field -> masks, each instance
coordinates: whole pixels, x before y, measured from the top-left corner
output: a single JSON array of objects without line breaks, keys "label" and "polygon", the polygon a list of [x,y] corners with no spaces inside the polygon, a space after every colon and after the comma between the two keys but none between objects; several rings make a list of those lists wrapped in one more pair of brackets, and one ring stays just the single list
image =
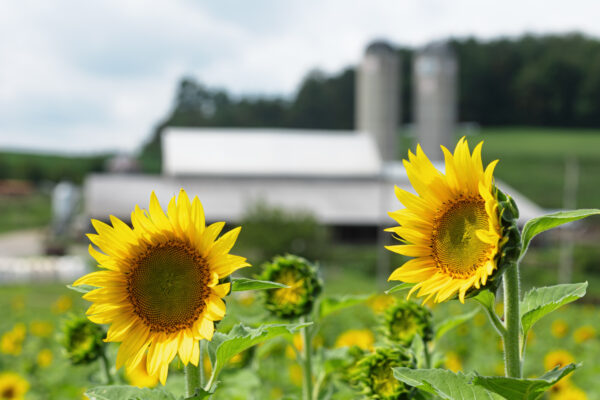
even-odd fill
[{"label": "field", "polygon": [[[60,343],[60,327],[70,315],[82,315],[89,304],[81,299],[80,294],[69,290],[62,284],[32,284],[16,286],[0,286],[0,309],[5,310],[0,325],[0,337],[22,323],[26,331],[22,348],[11,353],[2,341],[0,351],[0,371],[17,371],[29,380],[30,390],[27,399],[79,399],[87,388],[105,383],[98,362],[83,366],[72,366],[66,358]],[[600,131],[512,128],[507,129],[485,129],[469,139],[471,143],[484,140],[485,162],[500,158],[496,175],[544,207],[553,209],[562,207],[566,157],[574,157],[579,166],[579,183],[577,191],[577,207],[600,207]],[[573,375],[572,382],[586,392],[589,400],[600,398],[600,365],[596,362],[600,356],[600,321],[596,305],[600,300],[600,249],[597,245],[599,217],[593,217],[586,226],[586,234],[575,247],[574,281],[589,281],[588,295],[582,300],[544,318],[534,328],[527,349],[528,358],[524,368],[524,376],[538,376],[544,372],[544,359],[551,350],[565,350],[584,365]],[[374,277],[377,250],[371,245],[353,245],[334,243],[304,223],[302,230],[310,247],[316,252],[309,256],[320,259],[325,286],[324,297],[351,295],[368,295],[364,302],[328,316],[321,323],[317,338],[320,349],[335,349],[338,336],[348,329],[368,329],[379,340],[378,324],[382,317],[373,302],[374,296],[391,286],[377,287]],[[292,337],[275,339],[255,350],[247,366],[231,365],[221,377],[223,389],[217,391],[216,399],[298,399],[301,392],[301,372],[294,358]],[[446,368],[490,375],[502,374],[502,355],[499,338],[481,311],[472,318],[450,331],[436,343],[437,361]],[[523,289],[556,283],[560,252],[556,235],[547,235],[537,242],[522,263]],[[47,225],[50,219],[49,196],[37,194],[24,200],[0,199],[0,232]],[[225,332],[239,321],[250,325],[265,321],[276,322],[266,314],[259,295],[241,291],[227,299],[228,313],[218,330]],[[258,275],[264,256],[256,247],[276,230],[280,239],[287,236],[286,227],[245,229],[236,252],[250,255],[250,261],[256,266],[245,271],[248,276]],[[474,302],[469,301],[463,306],[454,301],[433,308],[434,320],[438,321],[476,309]],[[178,395],[183,395],[184,379],[181,363],[174,361],[166,388]],[[331,399],[354,399],[358,396],[348,385],[340,384]],[[128,383],[123,371],[114,371],[117,345],[109,345],[110,365],[118,382]],[[23,159],[16,156],[7,161],[14,165],[23,165]],[[402,259],[394,256],[391,260],[393,266],[399,265]],[[321,243],[310,245],[311,237]],[[286,243],[278,244],[284,253]],[[99,164],[89,163],[91,169]],[[43,156],[42,161],[53,163]],[[251,241],[244,234],[252,236]]]},{"label": "field", "polygon": [[[0,323],[0,332],[6,332],[17,323],[24,323],[28,330],[21,354],[15,356],[4,354],[0,355],[0,370],[16,370],[27,375],[32,388],[28,399],[78,399],[86,387],[103,384],[104,380],[97,363],[83,366],[71,366],[64,356],[64,352],[59,344],[61,322],[72,313],[81,314],[88,305],[76,293],[67,290],[61,285],[33,286],[2,288],[0,307],[5,310],[13,310]],[[584,365],[572,379],[577,386],[583,388],[592,400],[600,394],[600,383],[596,378],[600,368],[597,363],[600,347],[595,333],[581,343],[574,340],[577,330],[583,326],[591,326],[596,333],[600,327],[594,306],[578,304],[570,306],[540,322],[536,327],[528,347],[528,361],[525,367],[525,376],[538,375],[543,372],[543,361],[548,351],[565,349]],[[292,399],[300,397],[300,372],[290,347],[293,339],[272,340],[257,350],[247,368],[229,367],[222,377],[222,390],[217,392],[216,399]],[[502,355],[498,338],[483,313],[479,312],[475,317],[446,334],[439,342],[436,351],[440,356],[440,362],[448,368],[494,375],[502,372]],[[382,316],[364,303],[326,317],[317,336],[320,347],[333,349],[339,335],[348,329],[370,329],[377,339],[378,331],[374,327]],[[218,329],[225,331],[238,321],[251,324],[268,319],[257,296],[234,296],[228,300],[229,313]],[[325,271],[326,296],[353,293],[377,293],[374,286],[361,284],[365,277],[344,270],[333,268]],[[477,307],[469,301],[464,307],[453,302],[438,306],[433,310],[435,320],[440,321],[451,315],[462,314]],[[176,360],[172,365],[166,388],[179,395],[183,394],[184,379],[181,367]],[[358,395],[350,388],[341,386],[333,399],[354,399]],[[36,336],[35,323],[46,322],[53,328],[45,337]],[[40,352],[44,349],[51,350],[52,358],[48,365],[40,362]],[[110,359],[114,363],[116,347],[110,347]],[[121,369],[117,379],[123,383],[127,382]],[[247,397],[250,390],[255,397]]]}]

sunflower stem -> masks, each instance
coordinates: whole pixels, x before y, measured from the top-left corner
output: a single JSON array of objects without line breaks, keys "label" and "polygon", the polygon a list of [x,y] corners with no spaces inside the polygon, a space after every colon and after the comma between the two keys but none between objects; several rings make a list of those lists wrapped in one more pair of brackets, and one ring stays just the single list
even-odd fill
[{"label": "sunflower stem", "polygon": [[107,384],[109,385],[113,384],[113,380],[112,376],[110,372],[110,366],[104,350],[103,350],[100,355],[99,359]]},{"label": "sunflower stem", "polygon": [[200,346],[200,355],[198,363],[198,366],[195,366],[190,362],[186,365],[184,367],[186,386],[185,392],[187,398],[195,395],[197,389],[202,388],[202,384],[203,368],[203,352],[202,339],[199,344]]},{"label": "sunflower stem", "polygon": [[[301,330],[301,334],[303,342],[303,400],[312,400],[312,355],[310,331],[309,332],[310,326],[304,326]],[[308,322],[304,316],[300,318],[300,322],[303,323]]]},{"label": "sunflower stem", "polygon": [[510,264],[504,274],[504,299],[506,332],[503,336],[505,359],[505,371],[507,377],[521,378],[522,374],[521,370],[520,333],[521,328],[520,323],[519,300],[520,302],[520,283],[519,272],[517,263]]}]

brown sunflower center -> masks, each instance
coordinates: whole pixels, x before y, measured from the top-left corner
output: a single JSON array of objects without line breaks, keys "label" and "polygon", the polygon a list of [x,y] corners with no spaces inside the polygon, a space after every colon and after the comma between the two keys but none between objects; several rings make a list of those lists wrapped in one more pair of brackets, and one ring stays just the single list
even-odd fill
[{"label": "brown sunflower center", "polygon": [[446,208],[439,211],[434,219],[434,229],[432,237],[432,253],[437,266],[446,273],[456,278],[465,278],[471,276],[473,272],[484,264],[488,260],[490,252],[492,246],[480,240],[477,236],[477,230],[489,230],[489,223],[484,200],[476,197],[463,197],[456,201],[448,204]]},{"label": "brown sunflower center", "polygon": [[3,389],[3,390],[0,395],[1,396],[0,399],[11,399],[16,398],[16,392],[14,387],[9,386],[9,387]]},{"label": "brown sunflower center", "polygon": [[170,241],[156,246],[148,247],[145,252],[134,261],[132,271],[128,277],[128,294],[135,313],[154,331],[170,333],[192,326],[204,309],[209,292],[208,284],[210,275],[207,263],[195,250],[185,243],[180,241]]}]

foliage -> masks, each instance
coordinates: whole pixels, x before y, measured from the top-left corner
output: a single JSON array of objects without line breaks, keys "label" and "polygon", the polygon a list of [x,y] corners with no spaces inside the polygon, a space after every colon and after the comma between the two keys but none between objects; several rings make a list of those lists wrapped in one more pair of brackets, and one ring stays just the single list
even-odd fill
[{"label": "foliage", "polygon": [[310,212],[296,211],[288,211],[282,208],[270,206],[262,202],[251,205],[242,220],[243,232],[240,236],[239,247],[251,250],[246,253],[253,264],[259,264],[267,261],[280,254],[292,253],[310,259],[321,259],[326,253],[329,244],[328,233],[325,227],[319,224],[314,216]]}]

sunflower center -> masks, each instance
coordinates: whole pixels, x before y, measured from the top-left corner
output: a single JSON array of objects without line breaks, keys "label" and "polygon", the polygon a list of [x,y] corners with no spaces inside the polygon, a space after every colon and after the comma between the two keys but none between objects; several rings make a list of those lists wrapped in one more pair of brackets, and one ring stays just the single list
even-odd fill
[{"label": "sunflower center", "polygon": [[446,209],[439,212],[434,219],[434,229],[432,237],[432,253],[437,266],[446,273],[456,278],[465,278],[471,276],[473,272],[484,264],[488,260],[490,252],[492,246],[480,240],[476,234],[477,230],[489,230],[489,224],[488,218],[485,208],[485,200],[478,198],[473,197],[469,198],[462,198],[448,205]]},{"label": "sunflower center", "polygon": [[12,399],[16,397],[15,388],[13,387],[8,387],[4,389],[1,394],[2,397],[0,397],[2,399]]},{"label": "sunflower center", "polygon": [[135,313],[154,331],[170,333],[186,328],[191,327],[205,308],[205,301],[209,293],[208,285],[210,273],[206,262],[195,250],[185,243],[180,241],[170,241],[165,243],[147,248],[145,252],[134,261],[132,271],[128,277],[128,294]]}]

